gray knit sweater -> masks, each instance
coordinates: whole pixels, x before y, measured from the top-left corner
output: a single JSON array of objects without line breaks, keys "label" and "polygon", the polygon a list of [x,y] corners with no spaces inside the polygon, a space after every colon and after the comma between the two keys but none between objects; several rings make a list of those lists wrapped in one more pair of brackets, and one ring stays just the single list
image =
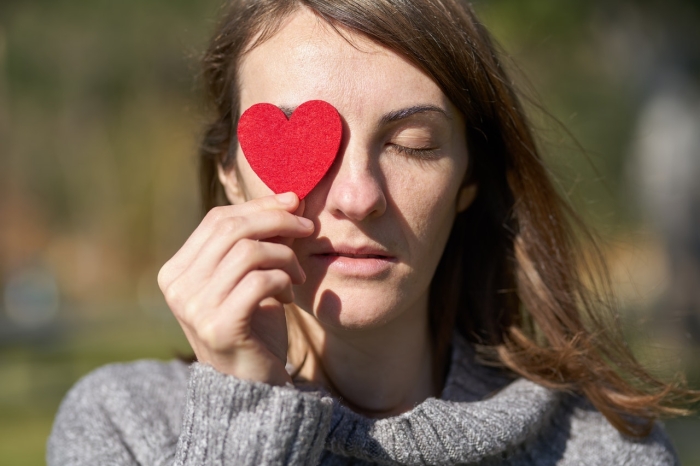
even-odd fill
[{"label": "gray knit sweater", "polygon": [[640,441],[621,436],[585,399],[544,388],[523,378],[510,382],[493,370],[475,363],[471,346],[456,335],[446,385],[440,399],[430,398],[400,416],[377,420],[359,416],[325,393],[244,381],[219,373],[207,365],[148,361],[105,366],[86,376],[68,393],[59,410],[48,443],[47,460],[50,465],[364,465],[373,464],[442,465],[465,464],[494,465],[611,465],[655,466],[679,464],[671,443],[658,423],[648,438]]}]

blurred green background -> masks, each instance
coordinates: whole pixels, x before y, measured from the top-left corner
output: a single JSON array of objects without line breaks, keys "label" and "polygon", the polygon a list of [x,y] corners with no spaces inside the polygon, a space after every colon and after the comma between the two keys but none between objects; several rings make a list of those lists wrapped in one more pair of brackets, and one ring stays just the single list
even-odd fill
[{"label": "blurred green background", "polygon": [[[188,351],[188,345],[160,295],[155,279],[158,268],[173,254],[199,222],[195,152],[205,114],[198,82],[198,58],[216,21],[220,1],[208,0],[91,0],[0,0],[0,311],[0,464],[25,465],[42,464],[52,419],[63,396],[79,377],[105,363],[143,358],[169,358]],[[575,139],[547,118],[535,117],[549,161],[561,187],[585,217],[601,233],[630,343],[642,362],[663,378],[684,370],[692,387],[700,388],[700,358],[692,321],[685,319],[690,306],[680,305],[672,285],[679,280],[667,252],[665,231],[639,198],[639,149],[649,102],[680,75],[685,89],[697,88],[700,9],[698,1],[512,0],[478,0],[474,7],[519,68],[517,82],[571,132]],[[684,465],[700,465],[700,420],[691,418],[666,422]],[[682,275],[697,289],[693,270]]]}]

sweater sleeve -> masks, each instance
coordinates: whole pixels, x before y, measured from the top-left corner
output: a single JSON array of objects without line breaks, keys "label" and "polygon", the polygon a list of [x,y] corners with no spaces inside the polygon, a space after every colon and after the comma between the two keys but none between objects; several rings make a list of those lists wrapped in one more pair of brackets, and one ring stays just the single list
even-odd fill
[{"label": "sweater sleeve", "polygon": [[328,432],[332,410],[332,399],[286,387],[273,387],[265,384],[245,381],[219,373],[209,366],[194,363],[189,370],[180,363],[165,364],[153,361],[142,361],[131,364],[116,364],[103,367],[85,377],[70,390],[59,408],[47,446],[47,461],[48,465],[179,465],[313,465],[318,463]]},{"label": "sweater sleeve", "polygon": [[188,390],[182,429],[178,444],[176,465],[222,465],[227,464],[244,465],[316,465],[319,461],[329,428],[333,406],[331,398],[322,398],[318,394],[301,392],[291,387],[274,387],[266,384],[245,381],[219,373],[209,366],[201,364],[193,364]]}]

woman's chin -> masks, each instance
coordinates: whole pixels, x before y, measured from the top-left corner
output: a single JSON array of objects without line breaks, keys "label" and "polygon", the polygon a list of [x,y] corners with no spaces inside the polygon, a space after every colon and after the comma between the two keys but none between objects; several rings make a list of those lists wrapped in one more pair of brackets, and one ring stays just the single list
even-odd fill
[{"label": "woman's chin", "polygon": [[383,326],[398,316],[400,303],[385,293],[374,293],[368,292],[358,293],[358,289],[346,294],[339,290],[335,291],[327,289],[318,292],[307,300],[303,295],[295,291],[297,305],[303,310],[313,315],[324,328],[339,330],[366,330]]}]

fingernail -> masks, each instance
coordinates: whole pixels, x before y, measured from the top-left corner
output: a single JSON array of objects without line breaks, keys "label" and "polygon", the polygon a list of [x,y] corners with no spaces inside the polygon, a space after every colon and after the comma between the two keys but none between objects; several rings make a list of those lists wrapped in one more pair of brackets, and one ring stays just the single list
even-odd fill
[{"label": "fingernail", "polygon": [[277,197],[278,201],[286,205],[293,205],[295,202],[295,198],[296,198],[295,194],[291,192],[287,192],[287,193],[278,194]]},{"label": "fingernail", "polygon": [[300,222],[302,226],[308,229],[313,228],[314,225],[312,221],[304,217],[300,217],[298,216],[297,218],[299,222]]}]

